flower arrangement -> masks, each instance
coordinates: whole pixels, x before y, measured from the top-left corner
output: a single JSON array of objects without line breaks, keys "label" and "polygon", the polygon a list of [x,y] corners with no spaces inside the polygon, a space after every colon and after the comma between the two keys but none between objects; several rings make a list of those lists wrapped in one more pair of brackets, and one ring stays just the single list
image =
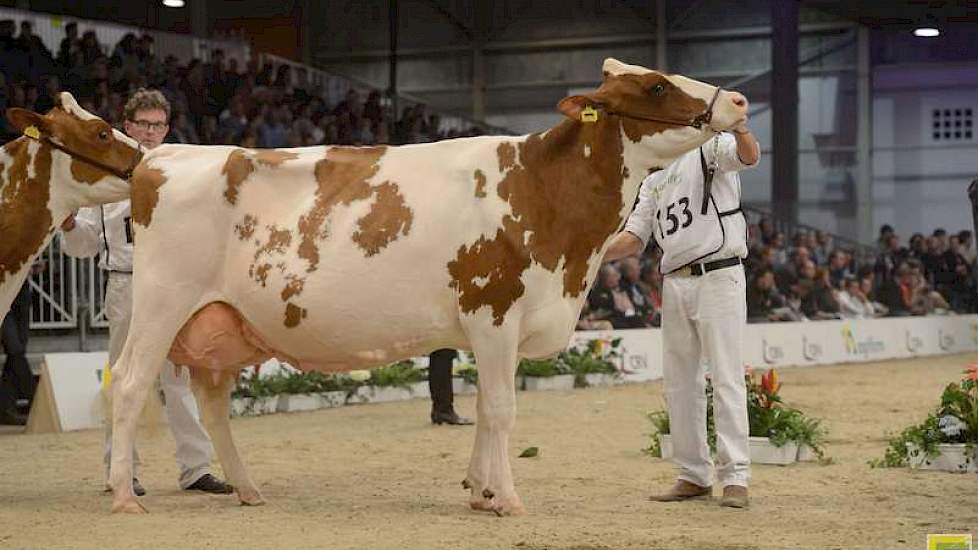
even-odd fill
[{"label": "flower arrangement", "polygon": [[[810,447],[819,460],[824,460],[823,442],[826,431],[820,419],[809,417],[797,409],[785,406],[779,393],[781,385],[777,372],[773,369],[760,372],[747,368],[745,372],[745,384],[747,391],[747,405],[750,436],[768,438],[774,447],[781,447],[789,442],[793,442]],[[661,457],[661,449],[658,434],[669,434],[669,425],[668,412],[664,410],[647,413],[647,417],[654,426],[650,444],[644,451],[651,456]],[[706,392],[707,398],[707,432],[709,445],[713,452],[716,448],[716,433],[713,403],[713,388],[711,378],[707,376]]]},{"label": "flower arrangement", "polygon": [[923,454],[925,458],[932,459],[939,455],[938,444],[964,444],[966,449],[965,454],[972,462],[978,460],[978,364],[972,364],[963,372],[964,376],[961,381],[948,384],[943,391],[940,405],[930,412],[922,423],[906,428],[899,434],[890,438],[883,458],[870,460],[869,464],[874,467],[899,467],[909,465],[912,449]]},{"label": "flower arrangement", "polygon": [[584,387],[588,385],[587,374],[605,374],[620,376],[621,372],[618,367],[622,358],[622,353],[620,349],[621,338],[607,339],[590,339],[585,345],[569,348],[558,355],[557,361],[562,364],[567,372],[575,375],[575,387]]}]

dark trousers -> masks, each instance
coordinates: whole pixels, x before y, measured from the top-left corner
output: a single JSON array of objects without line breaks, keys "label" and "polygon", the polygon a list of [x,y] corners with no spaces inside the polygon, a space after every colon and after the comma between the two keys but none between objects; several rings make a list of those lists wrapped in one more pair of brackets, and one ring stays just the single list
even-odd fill
[{"label": "dark trousers", "polygon": [[432,402],[432,412],[443,413],[453,412],[452,364],[457,355],[457,351],[452,349],[439,349],[429,354],[429,386]]},{"label": "dark trousers", "polygon": [[27,345],[29,333],[29,317],[31,305],[31,294],[29,283],[25,282],[11,306],[10,312],[5,317],[2,324],[2,337],[0,341],[3,347],[6,359],[0,379],[0,409],[4,410],[13,408],[17,399],[26,399],[30,401],[33,397],[36,384],[26,357]]}]

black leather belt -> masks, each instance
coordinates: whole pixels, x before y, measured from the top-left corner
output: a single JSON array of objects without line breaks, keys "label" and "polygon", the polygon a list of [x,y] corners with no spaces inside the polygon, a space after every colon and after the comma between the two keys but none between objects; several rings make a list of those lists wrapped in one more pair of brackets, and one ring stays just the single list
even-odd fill
[{"label": "black leather belt", "polygon": [[673,272],[678,275],[691,276],[700,276],[712,271],[743,264],[741,258],[737,257],[733,257],[705,263],[697,263],[689,264]]}]

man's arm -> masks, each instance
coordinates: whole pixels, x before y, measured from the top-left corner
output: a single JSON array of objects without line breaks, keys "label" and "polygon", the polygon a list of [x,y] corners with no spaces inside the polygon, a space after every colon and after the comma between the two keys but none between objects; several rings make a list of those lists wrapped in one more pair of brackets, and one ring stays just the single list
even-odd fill
[{"label": "man's arm", "polygon": [[69,256],[78,257],[93,257],[99,253],[101,241],[101,227],[96,222],[97,211],[92,208],[84,208],[80,212],[68,216],[62,224],[64,250]]},{"label": "man's arm", "polygon": [[760,155],[759,144],[749,128],[744,124],[737,127],[732,130],[736,141],[736,152],[739,159],[745,166],[753,166],[759,161]]},{"label": "man's arm", "polygon": [[627,231],[622,231],[614,237],[603,258],[603,262],[608,262],[641,253],[644,248],[644,243],[635,235]]}]

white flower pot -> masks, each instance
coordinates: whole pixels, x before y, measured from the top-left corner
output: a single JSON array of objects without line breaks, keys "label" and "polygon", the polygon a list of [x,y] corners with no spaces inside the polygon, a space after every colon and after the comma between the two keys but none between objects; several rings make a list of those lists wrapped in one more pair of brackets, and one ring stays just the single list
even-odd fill
[{"label": "white flower pot", "polygon": [[317,410],[322,406],[319,394],[283,394],[279,396],[277,412],[295,412]]},{"label": "white flower pot", "polygon": [[232,398],[230,404],[230,416],[235,417],[243,416],[250,408],[252,399],[248,398]]},{"label": "white flower pot", "polygon": [[325,392],[319,395],[320,399],[321,408],[331,408],[340,407],[345,404],[347,397],[347,393],[344,391],[332,391],[330,392]]},{"label": "white flower pot", "polygon": [[797,462],[814,462],[818,460],[818,456],[811,447],[806,444],[801,444],[798,448],[798,453]]},{"label": "white flower pot", "polygon": [[787,465],[796,462],[798,455],[798,444],[794,442],[788,442],[781,447],[776,447],[770,442],[769,438],[763,437],[750,437],[749,439],[751,462],[757,464]]},{"label": "white flower pot", "polygon": [[927,458],[923,451],[911,443],[907,443],[908,455],[908,460],[910,467],[916,469],[941,471],[961,473],[977,473],[978,469],[974,458],[968,456],[966,444],[937,444],[939,454],[933,458]]},{"label": "white flower pot", "polygon": [[457,395],[473,394],[477,393],[477,385],[468,383],[466,380],[460,377],[455,377],[452,379],[453,393]]},{"label": "white flower pot", "polygon": [[423,381],[411,384],[408,389],[411,395],[411,398],[430,398],[430,389],[428,381]]},{"label": "white flower pot", "polygon": [[670,434],[658,434],[658,438],[661,450],[661,459],[670,459],[673,455],[673,445]]},{"label": "white flower pot", "polygon": [[585,380],[588,386],[592,387],[603,386],[611,386],[619,383],[619,378],[613,374],[601,373],[590,373],[585,375]]},{"label": "white flower pot", "polygon": [[347,402],[352,403],[376,403],[407,400],[413,397],[411,390],[406,388],[393,386],[360,386]]},{"label": "white flower pot", "polygon": [[514,385],[516,391],[526,390],[525,379],[527,378],[521,375],[516,375]]},{"label": "white flower pot", "polygon": [[524,376],[525,389],[528,391],[553,390],[570,390],[574,388],[574,375],[570,374],[545,377]]},{"label": "white flower pot", "polygon": [[272,396],[260,398],[236,398],[231,400],[231,416],[256,416],[266,414],[271,414],[277,411],[278,407],[279,396]]}]

